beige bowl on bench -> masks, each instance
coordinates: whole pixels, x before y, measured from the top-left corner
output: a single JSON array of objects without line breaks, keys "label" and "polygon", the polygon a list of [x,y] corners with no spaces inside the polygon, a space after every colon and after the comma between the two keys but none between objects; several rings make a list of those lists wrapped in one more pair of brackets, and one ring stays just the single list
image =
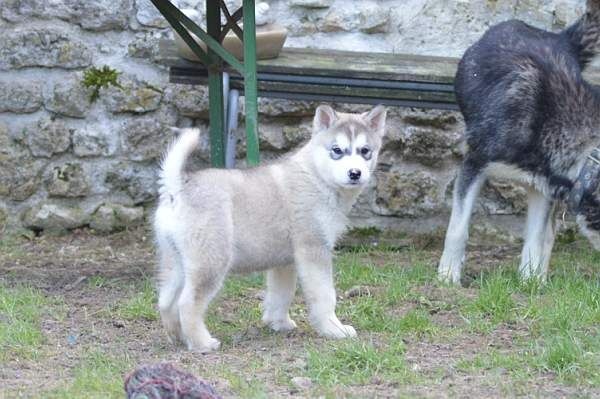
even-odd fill
[{"label": "beige bowl on bench", "polygon": [[[287,30],[282,26],[275,24],[267,24],[262,26],[258,26],[256,34],[257,50],[257,59],[265,59],[276,58],[279,54],[287,37]],[[238,60],[243,60],[243,46],[241,41],[234,32],[230,31],[223,40],[223,47],[235,56]],[[175,31],[174,33],[178,52],[180,56],[191,61],[199,62],[200,60],[193,52],[181,37]],[[195,41],[206,51],[206,45],[195,35],[191,34]]]}]

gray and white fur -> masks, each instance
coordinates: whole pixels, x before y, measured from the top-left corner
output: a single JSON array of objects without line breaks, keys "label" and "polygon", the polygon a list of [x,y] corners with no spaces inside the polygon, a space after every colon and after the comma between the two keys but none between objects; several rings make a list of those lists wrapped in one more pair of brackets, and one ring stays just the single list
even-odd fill
[{"label": "gray and white fur", "polygon": [[[490,28],[480,40],[467,50],[459,65],[455,86],[458,103],[466,121],[467,152],[455,183],[452,212],[446,236],[445,245],[438,269],[440,280],[459,284],[463,264],[471,214],[478,194],[487,177],[491,175],[516,179],[528,187],[528,212],[525,231],[525,238],[519,270],[523,279],[535,278],[545,281],[555,236],[555,204],[568,196],[588,155],[600,144],[600,91],[584,80],[581,73],[600,48],[600,0],[588,0],[586,13],[572,26],[560,33],[551,33],[537,29],[519,21],[508,21]],[[596,249],[600,249],[600,198],[594,193],[586,193],[576,215],[582,231],[589,239]]]},{"label": "gray and white fur", "polygon": [[276,331],[290,330],[296,326],[288,311],[296,290],[296,281],[298,277],[309,309],[310,322],[320,335],[335,338],[352,337],[356,335],[354,328],[341,322],[335,314],[336,300],[332,269],[332,254],[335,242],[347,225],[347,216],[357,197],[368,182],[375,167],[385,128],[386,110],[381,105],[364,114],[340,114],[327,106],[320,106],[315,113],[312,138],[296,152],[274,163],[246,170],[209,169],[191,173],[184,172],[185,161],[198,144],[199,134],[196,129],[184,129],[169,150],[163,163],[160,179],[160,197],[154,223],[159,255],[158,288],[161,319],[171,340],[181,342],[191,350],[210,351],[219,348],[219,341],[211,336],[204,322],[205,312],[210,302],[219,291],[227,274],[233,272],[267,271],[267,289],[264,301],[263,321]]}]

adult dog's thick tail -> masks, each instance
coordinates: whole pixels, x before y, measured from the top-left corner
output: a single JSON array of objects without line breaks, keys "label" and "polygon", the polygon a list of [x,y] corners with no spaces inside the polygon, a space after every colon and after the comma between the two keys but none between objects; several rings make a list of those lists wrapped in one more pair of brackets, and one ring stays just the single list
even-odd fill
[{"label": "adult dog's thick tail", "polygon": [[577,54],[581,68],[585,68],[596,54],[600,53],[600,0],[587,0],[586,7],[586,13],[580,20],[563,32],[566,36]]},{"label": "adult dog's thick tail", "polygon": [[183,170],[188,157],[198,145],[199,139],[199,129],[182,129],[179,137],[172,143],[166,154],[161,166],[159,185],[160,185],[159,191],[161,195],[168,195],[173,196],[181,191],[183,182]]}]

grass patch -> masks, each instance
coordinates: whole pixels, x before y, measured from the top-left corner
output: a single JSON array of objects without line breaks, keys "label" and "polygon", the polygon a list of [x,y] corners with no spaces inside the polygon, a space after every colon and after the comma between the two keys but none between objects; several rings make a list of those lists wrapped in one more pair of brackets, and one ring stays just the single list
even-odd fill
[{"label": "grass patch", "polygon": [[514,319],[515,315],[516,303],[513,297],[516,284],[514,280],[501,271],[493,273],[482,281],[480,287],[476,300],[469,305],[468,311],[489,319],[494,323],[506,322]]},{"label": "grass patch", "polygon": [[575,374],[579,369],[584,353],[580,343],[572,336],[558,336],[552,337],[540,351],[541,368],[555,372],[562,376],[569,374]]},{"label": "grass patch", "polygon": [[264,286],[264,273],[252,273],[254,274],[238,276],[240,275],[228,276],[225,281],[223,288],[220,293],[220,296],[230,299],[233,298],[240,298],[248,295],[249,292],[254,289],[261,288]]},{"label": "grass patch", "polygon": [[[336,271],[338,291],[342,291],[352,287],[361,286],[371,287],[371,295],[345,299],[339,303],[339,313],[343,319],[348,321],[362,331],[395,333],[402,332],[421,334],[428,334],[433,333],[434,327],[425,311],[408,314],[406,319],[391,315],[390,311],[409,298],[415,298],[419,295],[416,289],[422,284],[428,283],[435,280],[435,273],[427,262],[420,259],[416,251],[407,251],[403,253],[416,258],[410,267],[399,267],[390,252],[383,252],[377,251],[372,253],[370,258],[351,252],[341,254],[338,258]],[[384,260],[383,264],[376,264],[368,259]]]},{"label": "grass patch", "polygon": [[367,258],[364,254],[353,252],[343,252],[336,258],[336,284],[339,290],[346,290],[356,285],[367,286],[384,286],[388,291],[387,297],[391,300],[400,300],[406,297],[408,287],[435,280],[435,271],[427,261],[420,258],[419,252],[410,250],[401,253],[411,259],[411,267],[399,267],[397,260],[398,251],[372,251]]},{"label": "grass patch", "polygon": [[0,283],[0,360],[5,360],[16,357],[28,359],[35,358],[43,341],[43,336],[40,325],[42,315],[48,305],[48,301],[39,290],[29,287],[10,288]]},{"label": "grass patch", "polygon": [[125,374],[133,368],[132,362],[127,355],[119,356],[115,356],[104,353],[99,350],[93,350],[86,353],[83,358],[74,369],[74,377],[72,381],[64,386],[44,394],[44,397],[55,398],[122,398],[124,395],[123,383]]},{"label": "grass patch", "polygon": [[598,277],[598,253],[578,249],[556,253],[551,265],[552,274],[546,284],[540,284],[534,281],[520,282],[514,269],[500,269],[480,278],[477,298],[463,305],[463,309],[475,331],[492,333],[499,323],[507,323],[520,327],[522,331],[513,341],[509,352],[501,354],[494,352],[478,356],[471,360],[458,362],[459,369],[485,369],[502,368],[508,370],[513,378],[530,379],[543,374],[554,373],[561,382],[577,385],[600,386],[600,342],[598,325],[600,321],[600,281]]},{"label": "grass patch", "polygon": [[357,284],[364,286],[377,285],[381,284],[385,279],[391,275],[391,266],[377,267],[370,263],[366,263],[364,257],[354,252],[347,252],[339,255],[336,260],[336,284],[339,290],[346,290]]},{"label": "grass patch", "polygon": [[228,367],[220,367],[217,374],[221,377],[228,380],[231,388],[239,398],[258,399],[267,398],[269,397],[265,389],[265,385],[255,378],[248,375],[247,370],[234,371]]},{"label": "grass patch", "polygon": [[[219,295],[211,302],[206,318],[207,327],[211,333],[221,341],[223,346],[228,346],[233,344],[236,337],[243,335],[246,330],[251,327],[262,327],[261,317],[262,315],[262,301],[255,295],[257,290],[264,287],[264,273],[252,273],[254,274],[242,276],[238,275],[229,276],[225,281],[224,286]],[[224,305],[231,301],[234,306],[232,308]]]},{"label": "grass patch", "polygon": [[386,316],[387,311],[384,305],[378,298],[370,297],[359,297],[352,301],[348,300],[341,303],[338,308],[338,313],[343,320],[346,320],[360,330],[365,331],[382,332],[389,331],[393,320]]},{"label": "grass patch", "polygon": [[536,344],[530,342],[524,343],[514,350],[501,353],[495,350],[488,353],[479,355],[471,359],[458,361],[456,367],[463,372],[470,373],[480,370],[491,371],[496,370],[507,371],[513,379],[519,381],[530,380],[544,373],[554,373],[562,381],[574,384],[584,384],[597,385],[598,374],[596,370],[597,366],[585,351],[582,343],[573,337],[556,335],[545,341],[541,341]]},{"label": "grass patch", "polygon": [[428,313],[421,309],[416,309],[410,311],[395,323],[396,331],[400,334],[411,334],[419,336],[430,335],[434,335],[437,331],[437,326],[432,322]]},{"label": "grass patch", "polygon": [[89,277],[87,281],[87,285],[91,288],[101,288],[108,287],[109,283],[108,279],[104,276],[100,275],[94,275]]},{"label": "grass patch", "polygon": [[492,350],[488,353],[478,355],[471,359],[465,359],[459,360],[456,364],[456,368],[462,372],[469,374],[476,373],[482,371],[491,372],[495,371],[502,375],[507,372],[514,382],[520,382],[532,379],[536,373],[535,363],[535,353],[525,350],[513,352],[500,352],[496,350]]},{"label": "grass patch", "polygon": [[133,296],[125,301],[117,305],[116,314],[120,317],[127,320],[139,320],[139,319],[151,321],[158,319],[158,313],[156,309],[157,298],[155,289],[152,283],[148,278],[144,282],[140,291],[133,294]]},{"label": "grass patch", "polygon": [[263,328],[261,320],[262,310],[260,303],[254,302],[246,301],[238,304],[233,314],[226,315],[218,309],[219,304],[211,304],[207,313],[206,320],[207,327],[212,334],[221,341],[223,347],[233,345],[237,337],[242,337],[250,327],[260,328],[263,333],[267,334],[271,331]]},{"label": "grass patch", "polygon": [[398,382],[407,380],[411,375],[404,362],[404,347],[399,340],[386,348],[376,347],[373,343],[356,340],[348,340],[328,344],[327,348],[319,347],[308,347],[307,370],[307,376],[313,381],[322,386],[347,385],[357,385],[366,383],[376,376],[394,380]]}]

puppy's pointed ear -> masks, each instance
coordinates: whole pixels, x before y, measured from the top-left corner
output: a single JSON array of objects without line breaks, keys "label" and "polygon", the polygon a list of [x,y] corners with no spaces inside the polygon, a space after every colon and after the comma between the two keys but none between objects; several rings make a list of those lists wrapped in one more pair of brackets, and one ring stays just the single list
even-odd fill
[{"label": "puppy's pointed ear", "polygon": [[320,105],[316,110],[316,112],[313,123],[313,135],[323,131],[330,129],[338,119],[336,112],[328,105]]},{"label": "puppy's pointed ear", "polygon": [[376,132],[379,136],[383,136],[385,132],[385,127],[387,112],[387,108],[382,105],[378,105],[369,112],[365,113],[361,115],[364,120],[369,128],[374,132]]}]

